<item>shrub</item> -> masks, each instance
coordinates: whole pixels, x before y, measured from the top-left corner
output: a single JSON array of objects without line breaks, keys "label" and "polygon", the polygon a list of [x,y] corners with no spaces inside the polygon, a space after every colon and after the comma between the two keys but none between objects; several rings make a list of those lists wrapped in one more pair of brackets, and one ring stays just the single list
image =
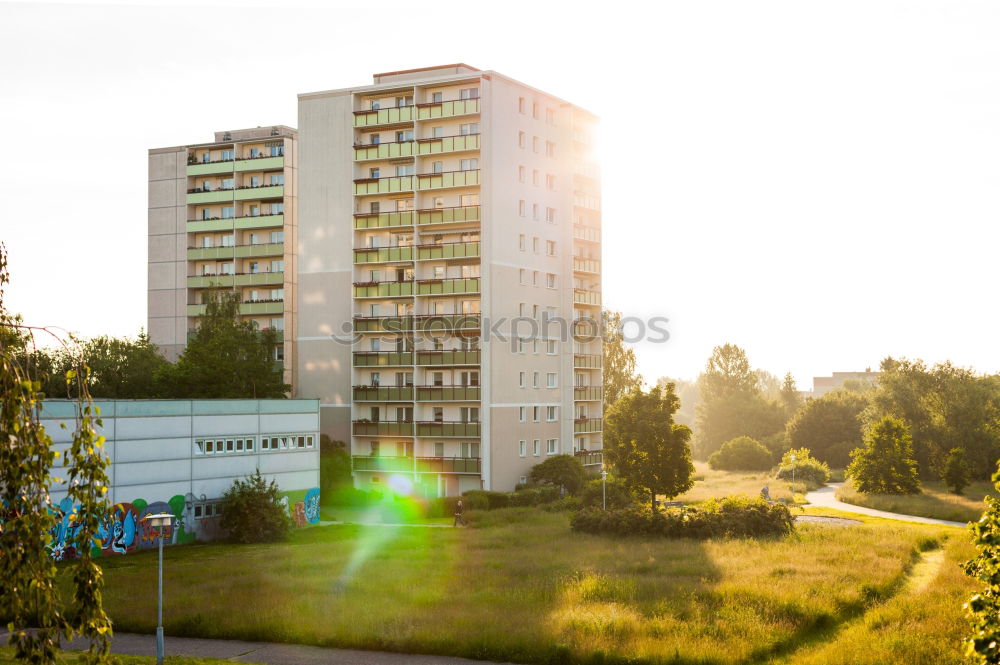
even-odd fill
[{"label": "shrub", "polygon": [[530,478],[532,482],[550,484],[562,488],[570,494],[578,494],[586,480],[587,474],[580,459],[572,455],[561,454],[550,457],[533,467],[530,472]]},{"label": "shrub", "polygon": [[553,512],[576,511],[580,510],[583,505],[579,497],[569,495],[555,501],[542,506],[542,510]]},{"label": "shrub", "polygon": [[[611,509],[625,508],[633,505],[637,502],[636,498],[623,480],[618,478],[609,477],[606,482],[606,493],[607,507]],[[593,478],[586,483],[581,494],[581,505],[602,508],[602,480]]]},{"label": "shrub", "polygon": [[773,464],[773,459],[770,451],[758,441],[748,436],[740,436],[724,443],[719,451],[712,454],[708,460],[709,466],[714,469],[741,471],[765,471],[771,468]]},{"label": "shrub", "polygon": [[768,537],[785,536],[794,530],[793,518],[788,508],[782,504],[772,504],[762,499],[743,496],[733,496],[720,499],[711,499],[698,508],[688,507],[657,513],[638,507],[605,511],[593,508],[586,508],[576,513],[571,519],[571,529],[579,532],[620,536],[648,535],[672,538]]},{"label": "shrub", "polygon": [[891,494],[915,494],[920,492],[920,484],[917,472],[917,464],[913,457],[912,441],[906,426],[902,421],[891,417],[886,417],[877,423],[866,433],[865,446],[852,452],[851,456],[853,460],[847,470],[847,475],[851,477],[858,491],[864,493]]},{"label": "shrub", "polygon": [[469,490],[463,493],[466,508],[477,510],[492,510],[511,507],[524,507],[537,506],[559,500],[561,491],[559,487],[551,485],[544,485],[540,486],[533,486],[510,493],[484,490]]},{"label": "shrub", "polygon": [[[794,477],[795,482],[803,482],[812,487],[819,487],[830,481],[831,472],[827,464],[812,457],[809,448],[790,449],[783,455],[777,477],[784,480],[790,480]],[[795,456],[794,465],[791,458]]]},{"label": "shrub", "polygon": [[243,479],[236,479],[223,498],[220,525],[227,533],[230,541],[243,544],[280,541],[286,539],[292,524],[287,508],[280,502],[278,484],[274,481],[267,483],[257,469],[254,474]]},{"label": "shrub", "polygon": [[[983,587],[964,605],[972,624],[972,635],[964,641],[967,655],[972,663],[995,665],[1000,664],[1000,499],[987,496],[985,500],[986,509],[981,519],[970,526],[974,542],[978,549],[977,555],[963,566],[965,573],[982,583]],[[1000,492],[1000,467],[992,477],[996,489]]]},{"label": "shrub", "polygon": [[961,495],[963,490],[969,484],[970,478],[969,468],[966,459],[965,450],[957,447],[950,450],[945,460],[942,472],[942,479],[955,495]]},{"label": "shrub", "polygon": [[332,507],[363,507],[371,504],[373,500],[372,496],[369,492],[349,486],[337,488],[322,496],[324,505]]}]

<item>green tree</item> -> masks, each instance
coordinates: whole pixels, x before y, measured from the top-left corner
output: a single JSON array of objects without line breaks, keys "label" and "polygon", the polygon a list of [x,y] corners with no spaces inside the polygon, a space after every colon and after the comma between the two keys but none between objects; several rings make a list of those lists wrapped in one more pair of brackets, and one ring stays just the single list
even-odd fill
[{"label": "green tree", "polygon": [[9,622],[8,644],[14,645],[16,659],[35,665],[55,665],[60,635],[68,639],[78,634],[91,642],[81,661],[88,665],[110,662],[111,623],[101,606],[102,570],[93,562],[92,546],[108,506],[106,499],[108,458],[101,453],[104,439],[96,433],[101,421],[87,391],[87,368],[83,366],[66,372],[64,380],[79,396],[76,422],[70,446],[62,463],[67,467],[67,495],[77,507],[73,520],[72,548],[77,556],[69,565],[73,591],[71,604],[64,602],[56,585],[57,570],[45,545],[49,544],[58,520],[49,496],[54,479],[50,473],[56,456],[51,438],[38,421],[43,396],[34,363],[34,333],[48,330],[25,326],[20,318],[8,312],[4,305],[4,288],[9,282],[6,250],[0,244],[0,441],[0,467],[3,475],[0,484],[0,606],[0,614]]},{"label": "green tree", "polygon": [[326,500],[333,500],[339,489],[352,486],[352,466],[350,454],[345,441],[333,440],[326,434],[320,434],[320,484],[321,496]]},{"label": "green tree", "polygon": [[770,469],[773,465],[773,458],[771,452],[762,444],[749,436],[741,436],[724,443],[721,448],[709,457],[708,462],[711,468],[718,469],[740,471],[764,471]]},{"label": "green tree", "polygon": [[945,460],[942,475],[942,479],[955,495],[961,495],[964,488],[968,486],[970,480],[968,464],[967,465],[965,450],[961,448],[952,448],[949,452]]},{"label": "green tree", "polygon": [[90,369],[90,393],[92,397],[108,399],[146,399],[163,397],[163,387],[158,381],[169,364],[159,353],[157,347],[151,343],[146,332],[141,330],[135,339],[104,336],[82,340],[74,340],[71,346],[48,353],[47,381],[43,383],[46,395],[53,397],[66,397],[66,387],[61,377],[82,360]]},{"label": "green tree", "polygon": [[897,419],[886,417],[869,429],[865,438],[865,446],[851,452],[852,461],[847,470],[847,474],[853,481],[857,490],[863,493],[890,494],[914,494],[920,492],[920,483],[917,471],[917,462],[912,459],[913,453],[912,441],[905,424]]},{"label": "green tree", "polygon": [[603,391],[605,408],[609,408],[625,394],[642,388],[642,377],[638,373],[635,352],[625,344],[623,333],[621,313],[602,309],[603,355]]},{"label": "green tree", "polygon": [[[976,665],[1000,665],[1000,499],[987,496],[985,500],[985,512],[979,521],[970,525],[974,542],[978,549],[977,555],[963,566],[966,574],[982,583],[982,590],[973,595],[965,605],[972,627],[972,635],[964,641],[967,654]],[[996,489],[1000,493],[1000,467],[992,477]]]},{"label": "green tree", "polygon": [[672,498],[692,487],[694,470],[689,443],[692,431],[686,426],[674,423],[674,416],[680,406],[672,383],[662,388],[658,386],[647,392],[637,390],[624,395],[605,413],[604,432],[605,454],[619,476],[632,487],[646,491],[650,497],[652,510],[656,511],[656,498],[659,493]]},{"label": "green tree", "polygon": [[696,410],[701,398],[697,382],[667,377],[658,378],[656,384],[662,388],[672,382],[675,386],[675,391],[680,401],[681,406],[675,415],[675,422],[691,427],[695,426]]},{"label": "green tree", "polygon": [[789,371],[783,379],[779,394],[779,400],[783,407],[786,420],[792,418],[797,411],[802,407],[804,402],[792,375]]},{"label": "green tree", "polygon": [[205,314],[200,320],[199,327],[176,364],[163,374],[174,398],[284,398],[291,388],[283,382],[281,366],[275,361],[276,335],[272,330],[259,331],[253,322],[241,320],[239,314],[239,298],[235,293],[217,292],[209,297]]},{"label": "green tree", "polygon": [[850,463],[850,451],[862,446],[862,427],[861,414],[869,404],[862,394],[838,390],[808,401],[794,415],[786,426],[787,441],[791,447],[810,448],[817,459],[837,468],[844,468]]},{"label": "green tree", "polygon": [[549,484],[560,487],[570,494],[575,495],[579,493],[587,479],[587,474],[580,460],[574,456],[566,454],[555,455],[532,467],[530,474],[531,482]]},{"label": "green tree", "polygon": [[243,544],[281,541],[287,538],[292,524],[287,508],[282,504],[277,483],[273,479],[269,484],[262,476],[258,469],[253,474],[243,479],[237,478],[223,496],[220,525],[226,532],[230,541]]}]

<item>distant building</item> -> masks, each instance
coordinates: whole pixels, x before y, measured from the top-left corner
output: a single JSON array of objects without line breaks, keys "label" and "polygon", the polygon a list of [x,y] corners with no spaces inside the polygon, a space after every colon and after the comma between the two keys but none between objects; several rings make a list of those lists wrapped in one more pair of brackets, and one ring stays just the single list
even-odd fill
[{"label": "distant building", "polygon": [[833,372],[831,377],[814,377],[812,397],[820,397],[832,391],[843,387],[846,381],[850,380],[866,382],[873,385],[877,380],[880,373],[871,371],[870,367],[862,372]]},{"label": "distant building", "polygon": [[[113,508],[99,535],[103,555],[124,554],[156,544],[155,533],[141,522],[143,516],[167,511],[177,518],[168,542],[180,543],[217,538],[220,534],[218,504],[235,479],[250,475],[259,469],[264,479],[276,481],[293,519],[299,525],[319,522],[319,401],[313,400],[238,400],[96,400],[104,426],[98,431],[107,439],[102,451],[110,458],[108,498]],[[77,403],[71,400],[44,400],[40,421],[54,441],[54,448],[64,459],[72,441]],[[61,519],[50,548],[55,559],[72,558],[72,505],[63,485],[53,485],[52,504],[58,507]]]}]

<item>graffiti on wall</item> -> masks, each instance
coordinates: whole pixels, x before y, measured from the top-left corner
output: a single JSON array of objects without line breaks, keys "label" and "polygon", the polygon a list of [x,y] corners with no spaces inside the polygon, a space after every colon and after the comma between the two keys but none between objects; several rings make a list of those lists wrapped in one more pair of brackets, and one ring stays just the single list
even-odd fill
[{"label": "graffiti on wall", "polygon": [[320,488],[312,488],[308,490],[299,490],[282,493],[282,504],[289,512],[290,517],[297,526],[305,526],[311,524],[318,524],[320,520]]}]

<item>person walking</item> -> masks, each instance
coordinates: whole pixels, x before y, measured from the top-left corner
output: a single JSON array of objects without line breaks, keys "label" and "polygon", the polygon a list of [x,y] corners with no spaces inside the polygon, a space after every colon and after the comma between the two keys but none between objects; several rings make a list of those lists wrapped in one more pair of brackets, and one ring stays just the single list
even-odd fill
[{"label": "person walking", "polygon": [[456,503],[455,507],[454,520],[453,527],[457,527],[460,523],[463,526],[468,526],[464,518],[464,506],[463,502],[461,498],[459,498]]}]

